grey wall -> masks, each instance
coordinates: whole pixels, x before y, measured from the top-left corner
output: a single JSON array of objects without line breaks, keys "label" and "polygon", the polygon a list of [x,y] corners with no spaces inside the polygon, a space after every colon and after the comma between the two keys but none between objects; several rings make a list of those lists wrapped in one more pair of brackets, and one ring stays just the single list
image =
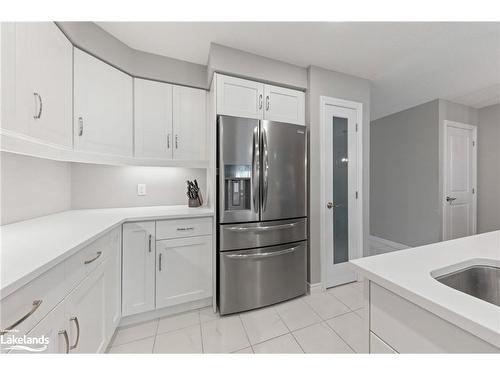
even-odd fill
[{"label": "grey wall", "polygon": [[480,233],[495,230],[500,230],[500,104],[495,105],[482,108],[478,111],[478,232]]},{"label": "grey wall", "polygon": [[216,72],[265,82],[304,90],[307,88],[307,71],[305,68],[250,53],[240,50],[212,43],[210,47],[207,72],[207,81],[209,86],[213,77],[213,73]]},{"label": "grey wall", "polygon": [[307,70],[308,76],[308,90],[306,94],[306,121],[309,132],[309,163],[310,167],[309,186],[310,251],[309,282],[314,284],[321,281],[320,236],[320,206],[325,203],[320,200],[320,177],[321,173],[320,164],[320,151],[318,146],[320,139],[320,96],[327,96],[363,103],[363,174],[364,178],[363,187],[363,194],[364,206],[363,213],[364,235],[364,255],[368,254],[369,216],[369,203],[370,199],[369,182],[369,173],[370,167],[369,163],[370,135],[370,82],[364,79],[316,67],[311,65]]},{"label": "grey wall", "polygon": [[137,77],[152,79],[188,86],[207,89],[206,74],[206,66],[148,53],[130,48],[125,44],[92,22],[57,22],[57,24],[75,46],[86,51],[128,73]]},{"label": "grey wall", "polygon": [[415,246],[442,241],[442,191],[444,171],[444,157],[442,148],[444,121],[449,120],[474,125],[478,125],[478,110],[467,106],[439,99],[372,121],[371,146],[371,234],[409,246]]},{"label": "grey wall", "polygon": [[[114,166],[73,163],[71,178],[71,205],[73,209],[90,208],[103,208],[166,205],[187,205],[186,186],[186,180],[198,179],[202,192],[206,195],[206,169],[198,169],[157,167]],[[146,183],[147,196],[137,196],[137,183]]]},{"label": "grey wall", "polygon": [[441,204],[439,186],[439,128],[439,101],[435,100],[379,119],[371,122],[371,205],[370,216],[371,234],[386,239],[410,246],[416,246],[439,241],[441,237]]},{"label": "grey wall", "polygon": [[1,182],[1,213],[0,221],[2,225],[70,209],[71,203],[71,168],[70,163],[49,160],[1,152],[0,156]]}]

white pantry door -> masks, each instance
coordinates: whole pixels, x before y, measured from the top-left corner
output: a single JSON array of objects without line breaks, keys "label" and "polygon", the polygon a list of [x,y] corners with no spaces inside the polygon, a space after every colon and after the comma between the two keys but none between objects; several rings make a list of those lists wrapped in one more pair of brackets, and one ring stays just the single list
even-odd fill
[{"label": "white pantry door", "polygon": [[445,121],[444,142],[445,140],[444,165],[444,186],[443,209],[443,240],[447,240],[472,235],[476,233],[476,173],[477,167],[476,163],[477,153],[477,130],[476,126],[448,121]]},{"label": "white pantry door", "polygon": [[359,257],[359,246],[356,235],[359,230],[357,214],[357,173],[358,164],[357,160],[358,136],[356,128],[357,110],[338,106],[326,105],[324,122],[325,126],[324,172],[325,176],[325,219],[326,275],[326,288],[357,280],[357,275],[348,264],[349,260]]}]

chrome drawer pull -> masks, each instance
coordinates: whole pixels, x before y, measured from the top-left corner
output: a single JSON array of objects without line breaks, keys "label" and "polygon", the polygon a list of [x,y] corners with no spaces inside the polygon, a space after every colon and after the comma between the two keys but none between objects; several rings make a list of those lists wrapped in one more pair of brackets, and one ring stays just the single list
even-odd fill
[{"label": "chrome drawer pull", "polygon": [[278,256],[293,252],[299,247],[297,246],[291,248],[279,251],[272,252],[268,252],[253,254],[230,254],[225,256],[229,258],[241,259],[262,258],[266,258],[276,256]]},{"label": "chrome drawer pull", "polygon": [[17,321],[8,327],[4,329],[0,332],[0,336],[12,330],[17,326],[23,322],[28,318],[39,308],[43,301],[44,300],[36,300],[34,301],[33,301],[31,310]]},{"label": "chrome drawer pull", "polygon": [[97,254],[95,257],[89,260],[84,261],[85,266],[86,265],[91,263],[98,259],[102,254],[102,251],[99,251],[95,254]]},{"label": "chrome drawer pull", "polygon": [[[38,93],[35,92],[33,93],[35,98],[38,99],[39,105],[37,113],[34,114],[33,118],[36,119],[40,119],[42,114],[43,105],[42,98]],[[36,107],[36,102],[35,105]]]},{"label": "chrome drawer pull", "polygon": [[182,231],[193,230],[196,228],[192,227],[179,227],[178,226],[177,231]]},{"label": "chrome drawer pull", "polygon": [[227,228],[227,230],[232,231],[245,232],[250,231],[254,231],[256,232],[261,231],[265,231],[276,230],[293,228],[297,223],[287,223],[289,224],[284,224],[272,226],[251,227],[231,227]]},{"label": "chrome drawer pull", "polygon": [[77,338],[76,336],[75,344],[70,346],[70,350],[77,348],[79,342],[80,332],[80,328],[78,319],[75,315],[74,317],[72,317],[71,316],[70,321],[76,322],[75,323],[77,330]]},{"label": "chrome drawer pull", "polygon": [[66,349],[65,353],[68,354],[70,349],[69,340],[68,334],[66,330],[61,330],[57,333],[60,335],[62,334],[64,336],[66,345]]},{"label": "chrome drawer pull", "polygon": [[153,235],[149,234],[148,245],[149,249],[149,253],[151,253],[152,249],[152,236]]}]

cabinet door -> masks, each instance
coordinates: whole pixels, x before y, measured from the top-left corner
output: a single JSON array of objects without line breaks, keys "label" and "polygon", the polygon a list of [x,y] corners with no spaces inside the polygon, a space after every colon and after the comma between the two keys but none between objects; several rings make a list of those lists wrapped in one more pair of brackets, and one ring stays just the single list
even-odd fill
[{"label": "cabinet door", "polygon": [[264,89],[265,93],[264,110],[264,119],[272,121],[282,122],[303,125],[305,125],[305,96],[304,92],[270,85],[265,85]]},{"label": "cabinet door", "polygon": [[156,307],[161,308],[188,302],[194,301],[212,296],[212,236],[200,236],[169,240],[157,241],[156,302]]},{"label": "cabinet door", "polygon": [[133,118],[132,114],[133,108],[133,89],[132,77],[80,50],[75,48],[74,53],[74,120],[75,150],[125,156],[132,156],[133,150]]},{"label": "cabinet door", "polygon": [[206,105],[206,91],[192,88],[177,86],[173,86],[173,125],[174,143],[173,158],[179,160],[204,160],[207,158],[206,153],[206,130],[207,126]]},{"label": "cabinet door", "polygon": [[168,159],[172,159],[172,85],[158,82],[141,79],[134,79],[134,102],[135,156]]},{"label": "cabinet door", "polygon": [[[64,302],[61,302],[40,321],[31,331],[26,334],[27,338],[42,340],[42,335],[46,341],[35,344],[20,346],[11,350],[10,353],[32,353],[49,354],[66,353],[69,348],[69,339],[67,331],[67,326],[65,317]],[[24,346],[28,347],[30,349],[23,349]]]},{"label": "cabinet door", "polygon": [[16,116],[15,129],[31,137],[36,138],[47,143],[68,147],[72,147],[72,80],[73,68],[72,59],[73,47],[64,35],[53,22],[21,22],[15,24],[15,41],[16,71],[15,75],[16,87]]},{"label": "cabinet door", "polygon": [[122,315],[126,316],[155,309],[155,221],[149,222],[127,223],[123,225],[122,280]]},{"label": "cabinet door", "polygon": [[106,342],[108,342],[112,337],[119,323],[121,316],[121,228],[116,228],[110,235],[109,242],[109,254],[106,262],[105,279],[106,306],[105,310],[106,314]]},{"label": "cabinet door", "polygon": [[258,119],[263,119],[263,97],[264,85],[261,83],[243,79],[226,76],[217,74],[217,114]]},{"label": "cabinet door", "polygon": [[106,311],[105,270],[107,265],[105,261],[86,278],[82,282],[65,300],[65,314],[67,320],[71,353],[96,353],[103,352],[106,347],[106,321],[105,317]]}]

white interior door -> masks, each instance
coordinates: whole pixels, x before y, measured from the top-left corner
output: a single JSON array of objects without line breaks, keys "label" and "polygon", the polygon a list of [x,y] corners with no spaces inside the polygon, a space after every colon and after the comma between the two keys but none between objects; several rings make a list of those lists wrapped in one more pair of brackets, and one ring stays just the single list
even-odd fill
[{"label": "white interior door", "polygon": [[444,179],[443,216],[443,240],[447,240],[472,235],[476,233],[476,166],[477,146],[476,141],[477,129],[475,126],[448,121],[445,121],[445,126]]},{"label": "white interior door", "polygon": [[357,115],[356,110],[332,105],[327,105],[324,122],[325,126],[324,170],[325,178],[325,203],[326,207],[324,220],[326,257],[326,288],[331,287],[356,280],[356,274],[348,264],[349,260],[359,257],[359,246],[356,234],[359,229],[357,223],[357,192],[358,180],[357,176],[358,162],[357,158],[358,136],[356,127]]}]

